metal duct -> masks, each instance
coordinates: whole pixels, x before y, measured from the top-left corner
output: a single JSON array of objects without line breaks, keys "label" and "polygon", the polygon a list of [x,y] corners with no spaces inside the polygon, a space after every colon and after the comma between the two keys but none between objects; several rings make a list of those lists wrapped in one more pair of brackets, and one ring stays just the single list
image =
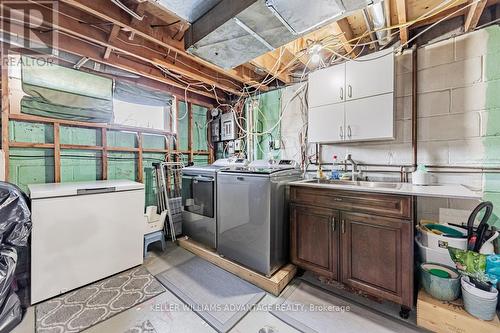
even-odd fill
[{"label": "metal duct", "polygon": [[149,0],[163,7],[169,11],[176,14],[179,17],[191,23],[195,22],[198,19],[221,1],[222,0]]},{"label": "metal duct", "polygon": [[239,2],[240,6],[233,0],[222,0],[192,24],[185,37],[186,49],[193,54],[223,68],[233,68],[266,53],[271,49],[276,49],[292,41],[308,32],[321,27],[347,15],[351,12],[363,8],[381,0],[316,0],[312,1],[294,0],[248,0]]},{"label": "metal duct", "polygon": [[387,22],[388,20],[385,13],[384,6],[383,2],[379,2],[367,7],[366,11],[367,11],[376,34],[378,42],[380,46],[384,46],[390,42],[389,35],[389,31],[383,28],[387,28]]}]

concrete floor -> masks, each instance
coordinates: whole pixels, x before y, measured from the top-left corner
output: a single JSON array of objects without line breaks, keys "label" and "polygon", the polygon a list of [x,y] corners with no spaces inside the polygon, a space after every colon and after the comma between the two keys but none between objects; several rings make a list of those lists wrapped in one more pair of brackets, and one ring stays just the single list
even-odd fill
[{"label": "concrete floor", "polygon": [[[173,312],[169,311],[158,311],[158,305],[167,304],[182,304],[181,300],[167,290],[162,294],[117,315],[86,330],[85,333],[100,333],[104,332],[115,333],[122,333],[135,326],[139,325],[148,320],[154,327],[158,333],[179,332],[217,332],[194,312],[190,311]],[[257,333],[272,332],[282,332],[291,333],[299,332],[267,312],[257,311],[251,311],[229,332],[234,333],[242,333],[253,332]],[[153,276],[193,257],[191,253],[170,243],[167,249],[164,253],[157,249],[149,252],[145,260],[144,265]],[[34,307],[30,307],[24,317],[22,323],[15,328],[11,333],[35,333],[35,320]],[[277,298],[268,293],[259,303],[264,305],[276,303]]]}]

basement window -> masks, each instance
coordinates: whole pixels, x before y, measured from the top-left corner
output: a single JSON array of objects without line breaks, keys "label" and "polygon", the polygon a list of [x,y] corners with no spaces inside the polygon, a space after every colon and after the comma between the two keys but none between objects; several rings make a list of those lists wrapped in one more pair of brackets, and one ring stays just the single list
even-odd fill
[{"label": "basement window", "polygon": [[132,103],[114,99],[113,103],[114,109],[113,111],[114,115],[114,123],[116,124],[129,126],[162,130],[168,130],[167,121],[167,114],[169,111],[170,107],[160,106],[152,106]]}]

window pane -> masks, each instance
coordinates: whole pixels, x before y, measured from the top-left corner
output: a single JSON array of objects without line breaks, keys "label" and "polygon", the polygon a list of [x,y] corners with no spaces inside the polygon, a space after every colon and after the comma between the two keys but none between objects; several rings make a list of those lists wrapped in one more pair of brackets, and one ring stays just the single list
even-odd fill
[{"label": "window pane", "polygon": [[165,130],[165,111],[164,107],[143,105],[125,102],[118,100],[114,100],[114,123],[122,125],[137,127]]}]

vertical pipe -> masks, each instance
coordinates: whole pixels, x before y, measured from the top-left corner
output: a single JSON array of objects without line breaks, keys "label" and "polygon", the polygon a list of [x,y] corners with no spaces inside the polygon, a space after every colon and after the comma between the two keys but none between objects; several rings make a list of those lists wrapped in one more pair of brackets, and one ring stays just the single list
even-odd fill
[{"label": "vertical pipe", "polygon": [[415,44],[412,49],[412,142],[413,158],[412,163],[414,168],[416,168],[418,161],[418,99],[418,66],[417,45]]}]

